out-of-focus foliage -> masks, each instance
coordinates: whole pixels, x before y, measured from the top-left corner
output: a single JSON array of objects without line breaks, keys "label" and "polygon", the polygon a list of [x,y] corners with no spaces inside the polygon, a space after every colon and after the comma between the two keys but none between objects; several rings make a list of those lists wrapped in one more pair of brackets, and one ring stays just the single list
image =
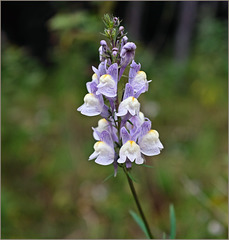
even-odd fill
[{"label": "out-of-focus foliage", "polygon": [[[125,176],[122,172],[118,172],[118,176],[103,182],[105,178],[113,172],[113,166],[100,166],[87,160],[93,149],[92,126],[96,126],[98,117],[89,118],[81,115],[75,109],[82,104],[86,90],[85,83],[91,80],[91,65],[97,66],[99,41],[101,37],[98,32],[102,32],[101,18],[89,15],[83,11],[73,15],[60,15],[51,20],[50,25],[60,40],[51,55],[55,63],[53,68],[45,70],[21,48],[8,44],[2,51],[2,238],[143,238],[142,233],[129,214],[129,210],[136,208],[130,194]],[[161,239],[163,232],[170,233],[169,206],[173,202],[176,214],[176,238],[227,238],[227,67],[227,24],[211,19],[203,18],[199,23],[191,51],[189,62],[185,66],[174,62],[169,54],[154,60],[150,50],[138,43],[135,61],[140,62],[149,79],[153,79],[148,93],[141,97],[142,108],[153,123],[153,127],[160,132],[160,138],[165,148],[160,156],[148,158],[146,164],[153,165],[154,169],[138,166],[134,166],[133,175],[139,182],[136,187],[154,235]]]}]

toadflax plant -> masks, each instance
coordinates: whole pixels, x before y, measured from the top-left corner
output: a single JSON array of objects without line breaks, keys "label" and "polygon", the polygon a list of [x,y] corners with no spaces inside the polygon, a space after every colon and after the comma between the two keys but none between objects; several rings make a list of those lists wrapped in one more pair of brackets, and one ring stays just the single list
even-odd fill
[{"label": "toadflax plant", "polygon": [[[105,30],[104,34],[108,39],[107,41],[103,40],[100,42],[99,53],[100,63],[98,68],[92,67],[93,72],[92,81],[86,83],[88,94],[85,95],[83,104],[78,109],[83,115],[90,116],[101,115],[102,119],[98,120],[98,126],[93,128],[93,138],[97,141],[94,145],[94,152],[89,156],[89,160],[95,160],[96,164],[107,165],[113,164],[114,168],[114,176],[116,176],[118,167],[122,168],[126,175],[140,214],[142,219],[143,228],[146,234],[149,238],[153,238],[140,204],[134,187],[131,175],[129,173],[134,164],[140,165],[145,163],[144,156],[153,156],[158,155],[163,148],[163,146],[159,139],[159,133],[155,130],[151,129],[151,122],[141,111],[139,99],[140,95],[148,90],[149,84],[152,80],[147,80],[147,76],[145,72],[141,70],[141,64],[134,61],[136,46],[133,42],[129,42],[123,26],[120,26],[120,20],[116,17],[110,17],[107,13],[104,17]],[[127,72],[128,76],[123,74]]]}]

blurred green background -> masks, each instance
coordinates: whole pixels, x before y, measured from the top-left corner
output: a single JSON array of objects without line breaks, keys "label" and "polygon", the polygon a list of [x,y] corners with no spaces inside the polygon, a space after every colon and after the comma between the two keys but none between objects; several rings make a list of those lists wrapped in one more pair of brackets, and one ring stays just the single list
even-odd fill
[{"label": "blurred green background", "polygon": [[[101,20],[104,13],[112,13],[122,18],[130,41],[134,41],[137,45],[135,61],[140,62],[149,79],[152,79],[149,91],[140,97],[142,111],[152,120],[153,127],[159,131],[161,140],[165,148],[159,156],[147,158],[147,165],[153,165],[153,169],[134,165],[133,175],[138,181],[136,188],[153,233],[158,238],[162,238],[163,232],[169,233],[169,204],[174,203],[177,222],[177,238],[190,239],[227,238],[228,210],[227,174],[228,170],[227,101],[228,56],[227,3],[200,3],[192,8],[194,17],[190,17],[188,26],[182,26],[187,5],[176,2],[164,2],[162,15],[153,15],[160,8],[159,3],[150,2],[137,5],[133,2],[89,2],[85,5],[81,2],[50,2],[54,13],[45,20],[45,24],[51,44],[46,50],[47,58],[31,51],[33,45],[15,41],[7,29],[7,22],[3,17],[2,46],[2,155],[1,233],[3,238],[142,238],[145,237],[130,215],[129,210],[137,211],[123,172],[119,171],[117,177],[103,182],[113,171],[113,166],[101,166],[87,160],[93,149],[92,126],[96,127],[99,117],[85,117],[75,110],[83,103],[83,97],[87,93],[85,83],[91,80],[92,73],[91,66],[97,67],[99,63],[98,50],[103,25]],[[13,33],[23,31],[12,24],[11,29]],[[5,1],[2,6],[2,14],[9,6]],[[161,28],[156,28],[157,19],[161,20]],[[182,41],[186,35],[190,36],[184,45]],[[36,40],[41,41],[43,35],[37,34]],[[136,25],[131,14],[136,14]],[[29,35],[23,34],[24,39],[29,39]],[[22,19],[18,18],[14,23],[18,24]],[[14,18],[8,14],[6,18]]]}]

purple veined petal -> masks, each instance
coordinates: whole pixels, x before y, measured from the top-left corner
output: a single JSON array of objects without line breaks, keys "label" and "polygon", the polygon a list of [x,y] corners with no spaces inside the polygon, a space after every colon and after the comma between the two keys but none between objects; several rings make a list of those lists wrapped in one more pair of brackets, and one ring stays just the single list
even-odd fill
[{"label": "purple veined petal", "polygon": [[95,161],[97,164],[106,166],[112,164],[114,161],[114,157],[111,155],[99,155],[96,159]]},{"label": "purple veined petal", "polygon": [[140,133],[140,137],[144,136],[145,135],[150,131],[151,127],[151,121],[149,120],[150,121],[146,121],[141,125],[140,129],[141,127]]},{"label": "purple veined petal", "polygon": [[[143,113],[141,112],[139,112],[139,114],[135,116],[133,116],[129,119],[131,123],[127,122],[126,125],[127,129],[129,130],[131,135],[133,135],[140,126],[145,122],[145,118]],[[135,142],[136,140],[135,138],[135,140],[133,139]]]},{"label": "purple veined petal", "polygon": [[125,163],[126,159],[126,156],[120,156],[120,158],[116,161],[119,163]]},{"label": "purple veined petal", "polygon": [[143,154],[139,154],[135,161],[136,164],[142,164],[146,161],[145,160],[142,155]]},{"label": "purple veined petal", "polygon": [[107,73],[112,77],[116,84],[117,86],[118,78],[118,65],[119,64],[115,63],[113,64],[108,68]]},{"label": "purple veined petal", "polygon": [[118,142],[119,140],[117,135],[114,130],[115,129],[117,128],[112,127],[111,132],[111,136],[114,142]]},{"label": "purple veined petal", "polygon": [[117,176],[118,164],[117,162],[118,156],[119,155],[115,154],[115,158],[113,163],[114,169],[114,177],[116,177]]},{"label": "purple veined petal", "polygon": [[121,59],[121,66],[119,74],[119,79],[120,79],[124,71],[127,66],[134,58],[136,46],[133,42],[127,42],[122,48],[120,53]]},{"label": "purple veined petal", "polygon": [[141,154],[136,158],[135,163],[141,165],[139,164],[143,164],[145,161],[145,160],[141,155]]},{"label": "purple veined petal", "polygon": [[158,147],[151,145],[142,144],[141,147],[141,151],[144,155],[148,156],[152,156],[159,155],[160,153],[160,149]]},{"label": "purple veined petal", "polygon": [[109,132],[105,130],[105,132],[104,130],[101,134],[101,141],[105,142],[107,144],[111,147],[113,147],[113,141]]},{"label": "purple veined petal", "polygon": [[103,97],[101,94],[96,96],[98,98],[100,106],[102,106],[103,109],[104,105],[104,102]]},{"label": "purple veined petal", "polygon": [[93,136],[95,140],[99,141],[101,138],[100,136],[100,132],[96,130],[96,129],[92,127],[93,131]]},{"label": "purple veined petal", "polygon": [[144,84],[134,95],[135,98],[138,98],[142,93],[146,92],[146,87]]},{"label": "purple veined petal", "polygon": [[99,153],[95,151],[89,156],[89,160],[92,160],[98,157]]},{"label": "purple veined petal", "polygon": [[94,116],[98,115],[102,112],[103,106],[104,105],[103,100],[101,103],[101,99],[99,97],[92,93],[89,93],[85,95],[84,100],[84,104],[80,106],[77,110],[81,112],[83,115],[90,116]]},{"label": "purple veined petal", "polygon": [[121,50],[126,43],[127,43],[128,39],[128,37],[126,36],[124,36],[121,41]]},{"label": "purple veined petal", "polygon": [[157,140],[156,144],[159,149],[164,149],[164,147],[158,138],[158,142]]},{"label": "purple veined petal", "polygon": [[[125,58],[127,54],[134,56],[135,52],[136,46],[133,42],[127,42],[122,48],[120,54],[121,58],[123,59]],[[130,59],[132,60],[128,62],[130,62],[134,59]]]},{"label": "purple veined petal", "polygon": [[115,109],[115,104],[116,98],[111,98],[107,97],[107,98],[109,102],[111,107],[111,108],[112,113]]},{"label": "purple veined petal", "polygon": [[132,84],[132,81],[134,77],[135,77],[137,73],[140,69],[141,68],[141,64],[139,63],[138,65],[133,59],[131,66],[130,64],[129,77],[129,83]]},{"label": "purple veined petal", "polygon": [[94,128],[92,126],[93,132],[93,137],[97,140],[101,140],[101,132],[105,130],[108,130],[110,126],[109,122],[104,118],[103,118],[99,120],[98,123],[98,127]]},{"label": "purple veined petal", "polygon": [[131,168],[132,167],[132,163],[127,157],[126,164],[126,168]]},{"label": "purple veined petal", "polygon": [[107,73],[106,66],[107,61],[105,59],[105,61],[100,63],[98,67],[99,75],[98,76],[100,77],[105,74]]},{"label": "purple veined petal", "polygon": [[139,142],[139,145],[143,154],[148,156],[152,156],[160,154],[160,148],[158,147],[159,135],[157,131],[155,130],[151,130],[141,138]]},{"label": "purple veined petal", "polygon": [[102,112],[96,107],[88,106],[85,104],[84,104],[77,109],[77,110],[81,112],[81,114],[85,115],[86,116],[95,116],[100,114]]},{"label": "purple veined petal", "polygon": [[98,69],[93,66],[92,67],[93,72],[97,75],[98,79],[100,77],[100,73]]},{"label": "purple veined petal", "polygon": [[102,165],[108,165],[114,162],[114,158],[115,154],[114,149],[106,143],[102,141],[101,141],[94,143],[94,147],[95,153],[92,154],[89,158],[89,160],[94,159],[92,158],[98,157],[95,160],[96,163]]},{"label": "purple veined petal", "polygon": [[126,106],[123,105],[125,104],[120,104],[118,109],[118,113],[115,115],[122,117],[120,116],[125,116],[127,114],[128,110],[127,110]]},{"label": "purple veined petal", "polygon": [[122,129],[123,125],[124,127],[127,122],[132,116],[128,111],[127,114],[122,117],[121,122],[121,127]]},{"label": "purple veined petal", "polygon": [[125,127],[122,127],[120,131],[120,134],[122,139],[122,143],[124,144],[128,141],[131,140],[130,134],[128,132]]},{"label": "purple veined petal", "polygon": [[111,75],[107,74],[100,76],[99,84],[97,86],[98,90],[97,90],[96,94],[102,94],[107,97],[115,97],[117,94],[117,84],[114,80]]},{"label": "purple veined petal", "polygon": [[101,116],[104,118],[108,118],[110,114],[109,111],[109,107],[108,106],[104,104],[101,112]]},{"label": "purple veined petal", "polygon": [[124,93],[123,100],[127,99],[129,97],[134,96],[134,91],[132,86],[128,83],[127,83],[125,87],[125,92]]},{"label": "purple veined petal", "polygon": [[86,85],[88,92],[91,93],[95,94],[97,90],[97,85],[95,81],[90,81],[92,82],[87,82]]}]

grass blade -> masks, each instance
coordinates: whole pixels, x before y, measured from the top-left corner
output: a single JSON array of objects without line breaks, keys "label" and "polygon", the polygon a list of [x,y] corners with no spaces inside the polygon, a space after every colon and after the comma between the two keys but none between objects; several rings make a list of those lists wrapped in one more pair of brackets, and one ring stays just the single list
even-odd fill
[{"label": "grass blade", "polygon": [[169,206],[170,212],[170,239],[175,239],[176,235],[176,221],[175,212],[173,204],[170,204],[170,208]]}]

